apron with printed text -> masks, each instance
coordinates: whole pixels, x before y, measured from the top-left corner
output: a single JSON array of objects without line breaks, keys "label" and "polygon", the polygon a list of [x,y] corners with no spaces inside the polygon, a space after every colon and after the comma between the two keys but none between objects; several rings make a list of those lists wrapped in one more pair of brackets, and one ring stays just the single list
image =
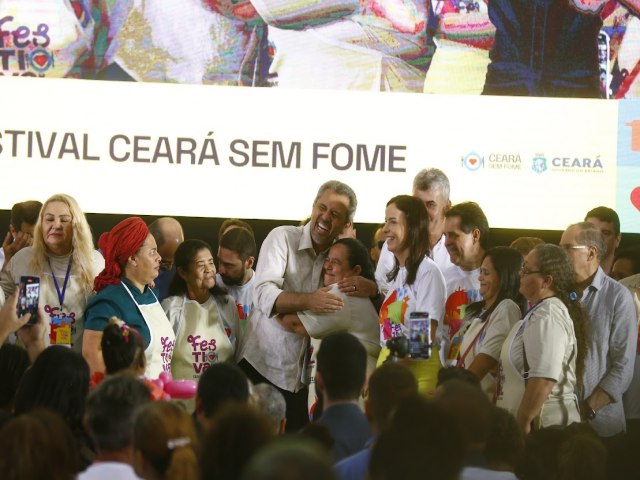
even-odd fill
[{"label": "apron with printed text", "polygon": [[[120,283],[125,289],[137,307],[149,329],[150,333],[150,341],[148,346],[145,351],[146,365],[145,376],[150,379],[157,379],[162,371],[170,371],[171,360],[173,353],[175,341],[175,335],[166,315],[157,298],[155,302],[151,304],[141,304],[137,303],[131,292],[124,282]],[[152,292],[155,298],[155,293]]]},{"label": "apron with printed text", "polygon": [[203,372],[213,364],[233,359],[235,337],[229,325],[223,320],[218,308],[216,301],[212,298],[205,304],[208,308],[194,301],[188,301],[184,296],[181,314],[179,316],[174,354],[171,363],[171,371],[174,379],[182,379],[198,381]]}]

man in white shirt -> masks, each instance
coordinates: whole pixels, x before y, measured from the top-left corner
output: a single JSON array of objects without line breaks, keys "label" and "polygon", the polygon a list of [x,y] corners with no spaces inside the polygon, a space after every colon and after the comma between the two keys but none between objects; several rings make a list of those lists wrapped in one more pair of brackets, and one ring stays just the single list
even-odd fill
[{"label": "man in white shirt", "polygon": [[[329,181],[321,186],[314,201],[310,222],[303,226],[280,226],[271,231],[263,242],[257,267],[254,291],[254,304],[249,316],[246,333],[241,340],[240,365],[253,383],[269,382],[278,387],[285,397],[287,404],[287,431],[296,431],[308,421],[307,410],[307,388],[303,381],[305,369],[303,365],[308,353],[308,340],[303,336],[283,330],[274,316],[281,314],[309,310],[319,313],[328,313],[340,310],[343,305],[342,299],[329,293],[327,288],[321,288],[323,266],[327,251],[338,236],[353,219],[357,204],[355,193],[349,186],[338,181]],[[376,287],[374,282],[359,279],[358,286],[352,285],[351,294],[375,295]]]},{"label": "man in white shirt", "polygon": [[[429,238],[430,256],[442,272],[452,266],[445,244],[444,228],[445,220],[445,214],[452,204],[449,199],[450,185],[447,177],[440,169],[422,169],[414,178],[413,185],[413,195],[423,201],[427,210],[429,218]],[[393,254],[389,251],[385,242],[381,250],[375,274],[379,289],[383,292],[387,291],[389,287],[387,275],[393,268],[395,260]]]},{"label": "man in white shirt", "polygon": [[231,297],[235,300],[239,315],[241,334],[246,328],[246,320],[252,307],[255,278],[253,267],[257,253],[257,248],[253,234],[244,228],[238,227],[231,229],[224,233],[219,241],[217,256],[218,260],[218,271],[215,282],[226,289]]}]

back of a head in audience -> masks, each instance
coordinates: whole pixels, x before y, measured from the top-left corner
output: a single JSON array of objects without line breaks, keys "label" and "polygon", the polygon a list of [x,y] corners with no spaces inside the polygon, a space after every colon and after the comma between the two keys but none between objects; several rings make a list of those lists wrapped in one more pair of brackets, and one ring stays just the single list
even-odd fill
[{"label": "back of a head in audience", "polygon": [[569,436],[569,434],[566,429],[552,427],[544,429],[532,431],[525,439],[525,448],[521,459],[516,468],[515,473],[520,480],[547,480],[555,478],[558,468],[558,454],[563,443]]},{"label": "back of a head in audience", "polygon": [[524,438],[514,416],[506,410],[498,407],[492,407],[491,423],[487,439],[484,450],[484,456],[488,467],[493,470],[506,471],[514,471],[517,464],[524,450]]},{"label": "back of a head in audience", "polygon": [[133,432],[133,463],[136,474],[143,479],[192,480],[199,478],[196,452],[198,447],[195,427],[191,418],[184,409],[175,404],[162,401],[149,403],[141,409],[136,417]]},{"label": "back of a head in audience", "polygon": [[520,253],[523,257],[527,255],[536,245],[546,243],[541,238],[535,237],[519,237],[512,241],[509,247],[514,249]]},{"label": "back of a head in audience", "polygon": [[408,396],[418,394],[417,383],[413,374],[410,370],[398,363],[384,363],[373,372],[368,383],[368,398],[365,405],[365,411],[367,416],[372,424],[374,432],[378,433],[384,430],[388,427],[391,416],[394,412],[399,401],[403,398]]},{"label": "back of a head in audience", "polygon": [[24,373],[30,365],[28,354],[25,349],[16,345],[9,344],[5,344],[0,347],[0,411],[8,414],[12,412],[14,404],[14,400],[19,383]]},{"label": "back of a head in audience", "polygon": [[145,371],[146,363],[144,352],[144,342],[141,335],[135,330],[116,317],[112,317],[109,321],[109,323],[104,329],[101,341],[101,348],[107,374],[111,375],[123,370],[129,370],[138,375],[142,375]]},{"label": "back of a head in audience", "polygon": [[302,439],[298,436],[289,438],[285,436],[265,448],[257,454],[247,467],[241,480],[337,480],[332,468],[330,459],[326,451],[312,441]]},{"label": "back of a head in audience", "polygon": [[589,424],[575,423],[566,428],[567,437],[561,445],[558,455],[556,480],[605,480],[607,476],[607,464],[608,452],[601,440]]},{"label": "back of a head in audience", "polygon": [[369,467],[369,479],[374,480],[414,480],[420,478],[431,478],[441,480],[456,480],[462,467],[462,452],[460,448],[462,440],[458,425],[451,414],[431,400],[415,395],[401,400],[388,428],[382,432],[373,446]]},{"label": "back of a head in audience", "polygon": [[85,415],[85,424],[98,449],[100,455],[110,452],[112,458],[115,453],[122,453],[124,463],[130,463],[130,450],[135,416],[138,410],[150,401],[150,392],[147,386],[132,374],[127,372],[108,377],[92,391],[87,400]]},{"label": "back of a head in audience", "polygon": [[233,480],[238,479],[249,462],[256,453],[270,442],[276,435],[268,418],[253,405],[247,403],[243,404],[228,403],[220,409],[212,419],[208,428],[204,434],[200,459],[201,475],[202,479]]},{"label": "back of a head in audience", "polygon": [[15,399],[15,413],[19,414],[28,412],[38,406],[50,408],[58,413],[73,431],[81,430],[86,398],[89,390],[89,367],[80,353],[63,346],[50,346],[39,355],[30,369],[26,371],[20,383]]},{"label": "back of a head in audience", "polygon": [[226,402],[247,403],[250,397],[249,384],[248,380],[244,372],[234,364],[224,362],[215,364],[205,370],[200,378],[197,390],[195,411],[198,420],[202,425],[208,422]]},{"label": "back of a head in audience", "polygon": [[335,402],[354,401],[358,399],[365,381],[367,357],[366,350],[354,336],[346,332],[338,332],[330,335],[323,339],[317,354],[317,369],[316,380],[318,389],[325,395],[325,409],[329,402]]},{"label": "back of a head in audience", "polygon": [[463,437],[466,452],[483,452],[491,423],[492,411],[492,406],[487,396],[481,388],[469,382],[457,379],[451,379],[438,386],[434,395],[434,401],[451,413],[458,424]]},{"label": "back of a head in audience", "polygon": [[73,480],[81,467],[77,451],[74,447],[74,438],[69,428],[57,413],[42,408],[37,408],[26,414],[20,415],[10,420],[3,426],[0,436],[0,477],[4,480],[23,480],[27,479],[42,480]]},{"label": "back of a head in audience", "polygon": [[482,388],[481,387],[480,381],[477,376],[468,370],[461,368],[455,368],[450,367],[446,368],[442,368],[438,371],[437,376],[437,388],[449,381],[454,380],[465,382],[469,384],[478,388]]},{"label": "back of a head in audience", "polygon": [[267,383],[263,383],[253,386],[253,399],[258,409],[266,415],[271,423],[273,431],[277,434],[282,434],[285,432],[286,420],[286,403],[284,397],[277,388]]}]

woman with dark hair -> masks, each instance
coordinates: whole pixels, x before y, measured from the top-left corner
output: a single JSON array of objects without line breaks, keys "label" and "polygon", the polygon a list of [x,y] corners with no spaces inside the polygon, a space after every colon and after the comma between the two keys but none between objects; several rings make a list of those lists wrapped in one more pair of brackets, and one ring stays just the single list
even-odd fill
[{"label": "woman with dark hair", "polygon": [[522,266],[522,256],[517,250],[507,247],[495,247],[486,252],[480,270],[479,278],[480,286],[479,291],[484,300],[468,305],[462,325],[452,340],[448,356],[448,364],[455,366],[466,368],[477,376],[481,381],[482,387],[489,397],[493,398],[495,394],[497,368],[503,342],[512,328],[521,319],[525,301],[519,291],[520,282],[519,273]]},{"label": "woman with dark hair", "polygon": [[63,346],[51,346],[43,351],[37,358],[30,369],[26,371],[20,383],[16,394],[14,411],[16,415],[27,413],[37,407],[47,407],[60,415],[72,432],[76,441],[76,449],[81,457],[84,469],[90,464],[95,454],[92,443],[84,431],[82,423],[86,399],[89,391],[89,367],[80,353]]},{"label": "woman with dark hair", "polygon": [[330,313],[315,313],[311,311],[303,311],[292,314],[279,315],[277,318],[286,330],[305,336],[311,337],[312,349],[312,357],[308,363],[310,367],[307,376],[309,380],[309,407],[312,411],[317,400],[315,389],[315,358],[322,339],[330,334],[343,331],[351,333],[359,340],[367,352],[367,377],[373,372],[380,351],[378,321],[378,314],[372,300],[366,297],[348,296],[340,291],[338,284],[343,278],[361,276],[369,280],[374,280],[375,272],[370,260],[368,250],[359,240],[352,238],[344,238],[336,241],[329,250],[323,266],[323,283],[328,292],[343,299],[344,303],[342,310]]},{"label": "woman with dark hair", "polygon": [[158,276],[161,257],[158,253],[155,239],[142,219],[138,217],[129,217],[116,225],[112,230],[101,235],[98,244],[105,257],[105,269],[95,278],[94,289],[97,293],[89,302],[86,310],[85,333],[82,351],[93,372],[105,370],[101,347],[103,331],[113,316],[120,318],[128,325],[136,329],[144,339],[146,363],[145,377],[153,379],[157,378],[162,371],[169,371],[175,336],[157,296],[157,290],[152,287],[154,279]]},{"label": "woman with dark hair", "polygon": [[[429,219],[424,205],[418,198],[406,195],[394,196],[387,204],[384,229],[388,248],[395,256],[394,268],[388,273],[388,279],[391,285],[380,310],[379,318],[380,340],[384,347],[390,338],[404,335],[409,338],[408,321],[412,312],[427,312],[431,321],[431,341],[435,338],[437,329],[443,320],[446,297],[446,287],[444,277],[434,261],[429,258]],[[420,360],[412,362],[409,366],[418,380],[419,390],[424,393],[435,389],[437,373],[440,367],[439,352],[435,347],[429,361]],[[379,363],[388,357],[388,349],[383,348]]]},{"label": "woman with dark hair", "polygon": [[198,380],[205,369],[216,363],[234,359],[236,350],[239,330],[239,317],[235,302],[223,289],[216,284],[216,270],[211,247],[204,241],[193,239],[181,243],[175,254],[176,273],[169,288],[169,296],[161,303],[175,333],[176,341],[173,357],[171,361],[171,371],[175,379]]},{"label": "woman with dark hair", "polygon": [[513,327],[502,346],[497,393],[497,405],[508,410],[515,416],[522,431],[527,435],[531,430],[557,425],[563,427],[580,420],[576,389],[583,372],[586,351],[585,314],[577,300],[574,270],[568,257],[562,248],[549,244],[537,245],[525,258],[520,273],[520,291],[532,306],[522,320]]}]

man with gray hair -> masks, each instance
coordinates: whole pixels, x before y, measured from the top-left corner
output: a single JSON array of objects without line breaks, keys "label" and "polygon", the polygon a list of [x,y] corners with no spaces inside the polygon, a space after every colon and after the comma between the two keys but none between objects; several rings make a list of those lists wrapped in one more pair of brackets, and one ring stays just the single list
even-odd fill
[{"label": "man with gray hair", "polygon": [[[589,334],[582,384],[579,393],[581,415],[607,443],[607,438],[617,436],[625,431],[625,417],[622,400],[623,394],[629,386],[632,377],[634,353],[637,339],[636,316],[635,308],[631,294],[626,288],[606,275],[600,265],[605,251],[604,241],[599,230],[589,222],[582,222],[568,226],[562,236],[559,244],[567,253],[574,267],[577,289],[577,297],[588,314],[589,320],[588,330]],[[613,438],[608,445],[611,449]]]},{"label": "man with gray hair", "polygon": [[[280,226],[271,231],[262,244],[256,270],[253,307],[248,318],[246,331],[241,340],[239,363],[253,384],[267,381],[279,388],[287,403],[287,431],[296,431],[308,422],[304,362],[307,357],[308,338],[283,330],[274,317],[279,314],[310,310],[317,313],[330,313],[340,310],[343,306],[342,298],[329,293],[327,288],[322,288],[322,272],[327,251],[346,226],[352,223],[357,204],[356,195],[349,185],[333,180],[325,183],[321,186],[314,201],[310,221],[303,226]],[[366,295],[376,295],[376,283],[362,280],[347,286],[351,294]]]},{"label": "man with gray hair", "polygon": [[286,419],[286,403],[284,398],[277,388],[267,383],[261,383],[252,387],[252,397],[258,409],[268,417],[272,425],[275,434],[280,435],[285,433]]},{"label": "man with gray hair", "polygon": [[[450,187],[448,178],[441,170],[434,168],[422,170],[414,177],[412,195],[418,198],[424,203],[429,219],[429,243],[430,255],[443,273],[452,266],[449,254],[445,246],[444,228],[446,211],[452,206],[449,199]],[[380,253],[375,275],[380,290],[384,292],[388,291],[388,283],[387,274],[394,268],[394,255],[389,251],[385,242]]]}]

